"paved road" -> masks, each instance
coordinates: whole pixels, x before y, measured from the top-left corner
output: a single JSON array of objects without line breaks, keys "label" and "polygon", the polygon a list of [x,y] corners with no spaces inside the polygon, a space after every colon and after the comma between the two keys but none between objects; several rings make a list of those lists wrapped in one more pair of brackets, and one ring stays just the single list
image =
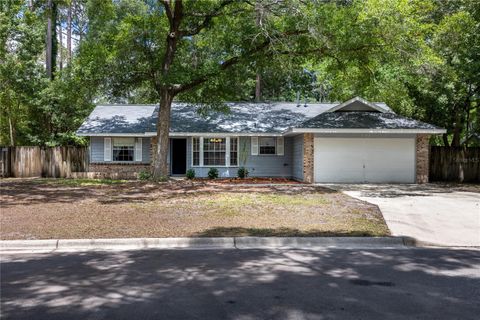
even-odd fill
[{"label": "paved road", "polygon": [[480,312],[480,251],[433,249],[403,249],[353,250],[341,249],[317,251],[299,250],[194,250],[101,252],[1,255],[1,305],[2,319],[243,319],[446,319],[477,319]]},{"label": "paved road", "polygon": [[425,185],[337,185],[332,187],[341,190],[345,193],[356,198],[378,205],[392,234],[398,236],[408,236],[424,242],[444,246],[480,246],[480,193],[459,191],[455,187],[433,184]]}]

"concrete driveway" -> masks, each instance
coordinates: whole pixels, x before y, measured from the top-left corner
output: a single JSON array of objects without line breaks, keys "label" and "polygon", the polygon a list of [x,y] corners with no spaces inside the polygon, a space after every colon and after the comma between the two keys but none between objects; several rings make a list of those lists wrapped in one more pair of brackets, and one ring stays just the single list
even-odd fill
[{"label": "concrete driveway", "polygon": [[339,190],[350,196],[378,205],[393,235],[398,236],[407,236],[416,239],[419,243],[446,246],[480,246],[480,186],[432,184],[424,185],[329,185],[329,187]]}]

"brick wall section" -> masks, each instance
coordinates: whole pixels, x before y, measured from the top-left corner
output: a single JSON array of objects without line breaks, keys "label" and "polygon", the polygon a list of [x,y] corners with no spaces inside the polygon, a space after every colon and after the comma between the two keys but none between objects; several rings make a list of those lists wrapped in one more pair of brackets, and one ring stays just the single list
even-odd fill
[{"label": "brick wall section", "polygon": [[91,163],[89,166],[89,172],[94,178],[117,179],[136,179],[139,172],[144,171],[150,171],[150,164],[137,164],[133,163],[123,164],[113,163],[109,164],[105,163]]},{"label": "brick wall section", "polygon": [[156,137],[152,137],[150,147],[150,157],[151,161],[150,164],[142,163],[143,164],[135,163],[90,163],[87,175],[84,177],[93,178],[120,179],[136,179],[139,172],[144,171],[151,172],[151,164],[153,163],[153,159],[154,151],[156,147]]},{"label": "brick wall section", "polygon": [[314,183],[314,135],[311,133],[307,133],[303,135],[303,142],[304,146],[303,151],[303,181],[306,183]]},{"label": "brick wall section", "polygon": [[123,164],[111,163],[113,164],[106,164],[100,163],[98,164],[94,163],[89,165],[89,171],[92,172],[104,172],[108,173],[127,172],[138,172],[144,170],[150,170],[150,165],[148,164],[137,164],[133,163]]},{"label": "brick wall section", "polygon": [[423,134],[419,134],[416,138],[416,182],[420,184],[424,183],[428,183],[429,179],[429,158],[430,150],[429,141],[430,135]]}]

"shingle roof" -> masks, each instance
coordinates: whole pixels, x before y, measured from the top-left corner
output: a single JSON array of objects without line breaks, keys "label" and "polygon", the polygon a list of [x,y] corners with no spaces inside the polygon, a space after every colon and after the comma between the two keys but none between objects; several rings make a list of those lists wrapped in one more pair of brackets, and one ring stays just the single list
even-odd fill
[{"label": "shingle roof", "polygon": [[[229,103],[230,110],[228,113],[214,112],[204,118],[197,113],[198,106],[186,103],[173,103],[171,115],[171,133],[282,133],[291,128],[358,128],[381,129],[437,129],[435,126],[399,116],[395,114],[383,103],[374,103],[386,111],[385,113],[371,112],[326,112],[339,104],[337,103],[311,104],[281,103]],[[77,131],[78,135],[119,134],[140,134],[156,132],[156,123],[158,112],[158,105],[98,105]]]},{"label": "shingle roof", "polygon": [[353,112],[328,112],[319,115],[298,125],[298,128],[332,129],[398,129],[424,129],[428,130],[433,129],[441,129],[433,125],[405,117],[392,113],[366,112]]},{"label": "shingle roof", "polygon": [[[304,104],[286,103],[231,103],[227,104],[230,108],[229,113],[213,112],[206,117],[200,116],[197,112],[198,107],[194,105],[185,103],[173,103],[171,115],[171,132],[200,132],[204,133],[227,132],[237,133],[242,132],[260,133],[265,132],[280,133],[329,109],[338,104],[308,104],[305,108]],[[78,130],[77,133],[82,135],[106,133],[143,133],[156,131],[157,105],[98,105]]]},{"label": "shingle roof", "polygon": [[306,108],[303,104],[297,107],[297,104],[280,103],[276,104],[234,103],[236,104],[229,104],[229,113],[214,112],[210,114],[205,118],[198,115],[195,108],[187,104],[177,104],[172,108],[171,125],[171,132],[199,132],[218,133],[222,132],[235,133],[280,133],[317,115],[331,108],[333,104],[308,104]]},{"label": "shingle roof", "polygon": [[98,105],[92,112],[77,131],[77,134],[86,135],[90,134],[107,133],[145,133],[152,129],[152,123],[155,121],[153,115],[156,108],[156,105]]}]

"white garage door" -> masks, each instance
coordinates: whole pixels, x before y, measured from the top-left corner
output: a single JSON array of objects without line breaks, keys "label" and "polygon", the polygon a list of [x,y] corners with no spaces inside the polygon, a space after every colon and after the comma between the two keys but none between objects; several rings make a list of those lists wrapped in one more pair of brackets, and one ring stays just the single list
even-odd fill
[{"label": "white garage door", "polygon": [[315,138],[314,151],[314,160],[315,182],[360,183],[367,182],[390,183],[415,183],[415,139],[411,138],[321,138]]}]

